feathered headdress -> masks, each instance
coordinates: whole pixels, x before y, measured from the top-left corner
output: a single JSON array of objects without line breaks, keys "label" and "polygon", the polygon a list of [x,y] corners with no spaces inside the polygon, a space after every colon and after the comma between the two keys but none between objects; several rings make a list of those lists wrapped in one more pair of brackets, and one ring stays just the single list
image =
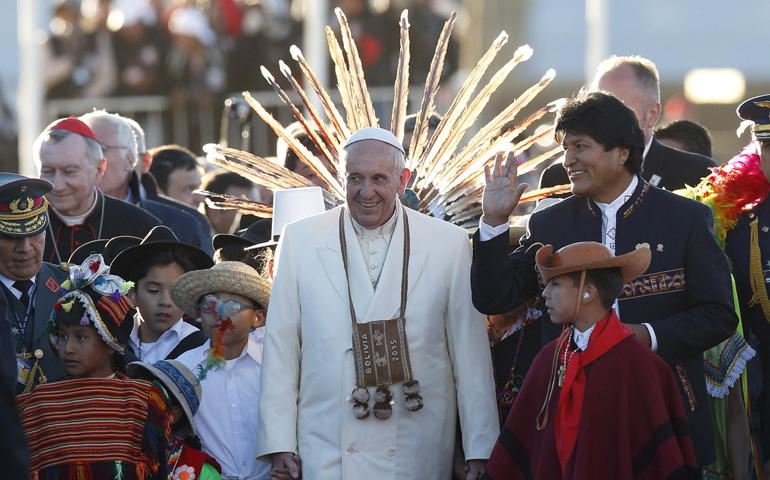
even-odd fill
[{"label": "feathered headdress", "polygon": [[[514,126],[505,129],[516,117],[554,78],[555,72],[549,69],[541,80],[529,88],[487,124],[481,127],[464,146],[461,140],[471,129],[492,95],[518,64],[529,59],[534,51],[528,46],[520,47],[509,61],[476,93],[477,88],[487,70],[508,39],[506,32],[500,34],[469,74],[432,136],[428,135],[428,120],[435,110],[435,101],[449,39],[458,14],[453,13],[442,29],[425,84],[423,97],[416,118],[407,166],[413,172],[404,203],[425,213],[440,216],[460,226],[474,226],[481,211],[481,197],[483,189],[483,167],[491,162],[501,146],[517,139],[531,125],[560,106],[562,102],[553,102],[539,109]],[[357,129],[380,126],[367,88],[357,48],[345,15],[338,7],[335,12],[340,25],[342,47],[331,28],[326,26],[327,38],[345,118],[338,109],[299,49],[293,45],[290,51],[308,85],[318,97],[327,121],[309,100],[305,91],[286,64],[280,61],[279,68],[301,100],[310,118],[305,117],[266,68],[262,67],[263,75],[292,113],[319,152],[323,153],[336,169],[340,147]],[[312,185],[309,181],[287,169],[248,153],[211,144],[204,147],[210,162],[236,172],[272,190]],[[246,101],[275,132],[327,186],[326,203],[339,204],[344,202],[343,186],[335,175],[297,139],[291,134],[248,92],[243,92]],[[400,18],[400,52],[394,90],[391,130],[400,142],[403,138],[409,87],[409,24],[405,9]],[[209,205],[264,216],[271,214],[268,205],[249,206],[242,200],[226,199],[222,201],[211,201]],[[552,134],[551,128],[514,142],[513,152],[519,156],[539,140]],[[556,147],[519,166],[519,173],[524,174],[561,152],[561,147]],[[568,191],[568,187],[531,192],[521,201],[532,201]]]},{"label": "feathered headdress", "polygon": [[741,213],[752,208],[763,201],[770,191],[770,186],[761,169],[761,161],[755,142],[752,142],[727,163],[713,169],[711,174],[703,178],[697,186],[685,188],[676,192],[705,204],[711,208],[713,213],[715,234],[717,242],[724,249],[727,232],[735,227],[737,220]]}]

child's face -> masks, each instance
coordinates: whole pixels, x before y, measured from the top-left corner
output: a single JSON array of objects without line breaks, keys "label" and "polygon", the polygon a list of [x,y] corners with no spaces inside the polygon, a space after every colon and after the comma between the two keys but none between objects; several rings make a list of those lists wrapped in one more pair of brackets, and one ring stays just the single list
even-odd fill
[{"label": "child's face", "polygon": [[548,309],[547,311],[553,324],[561,325],[569,323],[573,319],[579,293],[577,288],[571,278],[565,275],[562,275],[551,278],[542,294],[542,296]]},{"label": "child's face", "polygon": [[60,324],[58,329],[59,355],[67,374],[75,378],[105,378],[112,375],[111,356],[116,352],[105,343],[93,325],[89,323],[88,325],[73,324],[75,325]]},{"label": "child's face", "polygon": [[[231,354],[239,354],[247,342],[250,330],[259,326],[264,322],[265,311],[261,309],[248,308],[255,305],[255,301],[243,296],[225,292],[218,292],[204,296],[201,300],[201,305],[216,298],[221,302],[233,301],[244,305],[239,312],[229,317],[233,325],[223,333],[223,345],[227,347]],[[211,309],[204,306],[200,313],[203,332],[213,341],[216,337],[216,332],[222,321]]]},{"label": "child's face", "polygon": [[173,303],[170,293],[171,285],[185,272],[177,263],[163,266],[159,265],[151,267],[146,276],[138,281],[134,291],[134,298],[135,304],[144,321],[143,334],[145,328],[147,328],[158,337],[174,325],[183,316],[183,311]]}]

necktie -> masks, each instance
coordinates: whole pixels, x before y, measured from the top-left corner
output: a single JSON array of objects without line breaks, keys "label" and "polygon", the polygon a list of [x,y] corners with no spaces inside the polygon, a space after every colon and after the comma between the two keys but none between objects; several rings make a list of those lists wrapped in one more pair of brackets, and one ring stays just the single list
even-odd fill
[{"label": "necktie", "polygon": [[30,300],[29,292],[33,284],[33,283],[29,278],[28,280],[18,281],[14,282],[13,287],[22,292],[20,299],[25,308],[29,308],[29,304]]}]

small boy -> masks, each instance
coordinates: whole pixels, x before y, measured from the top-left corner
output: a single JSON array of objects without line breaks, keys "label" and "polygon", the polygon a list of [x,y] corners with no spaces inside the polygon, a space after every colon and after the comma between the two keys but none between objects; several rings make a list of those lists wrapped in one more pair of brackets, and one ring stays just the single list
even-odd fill
[{"label": "small boy", "polygon": [[682,402],[671,369],[624,325],[619,320],[612,307],[626,284],[644,273],[650,262],[650,250],[646,247],[616,258],[605,245],[593,242],[582,242],[567,246],[554,253],[551,244],[543,247],[536,253],[536,263],[546,287],[542,295],[552,322],[565,326],[559,340],[545,346],[535,359],[487,464],[486,478],[495,479],[661,479],[699,478]]},{"label": "small boy", "polygon": [[182,353],[204,344],[208,338],[196,327],[183,321],[183,311],[172,301],[170,291],[172,284],[186,272],[210,268],[214,263],[209,254],[200,248],[180,242],[168,227],[159,226],[152,229],[143,239],[125,236],[112,238],[105,246],[105,255],[110,255],[115,248],[121,250],[110,263],[110,272],[135,283],[128,295],[138,310],[133,320],[133,329],[129,338],[129,347],[141,361],[152,364],[159,360],[176,358]]},{"label": "small boy", "polygon": [[202,389],[192,372],[183,364],[176,360],[161,360],[151,365],[143,362],[132,362],[127,369],[130,377],[153,382],[161,386],[167,401],[167,406],[170,416],[172,438],[168,445],[167,460],[168,480],[186,479],[203,480],[221,480],[221,468],[214,458],[200,451],[200,441],[197,436],[193,420],[202,396]]},{"label": "small boy", "polygon": [[132,286],[121,278],[110,274],[102,255],[90,255],[82,265],[71,266],[68,279],[60,286],[68,291],[55,305],[51,316],[52,342],[65,367],[67,375],[64,380],[39,386],[29,394],[18,397],[18,404],[30,451],[31,478],[52,479],[92,478],[129,480],[151,478],[165,478],[166,434],[170,424],[160,389],[146,382],[130,380],[124,375],[123,354],[131,328],[134,310],[125,295]]},{"label": "small boy", "polygon": [[198,378],[205,394],[194,418],[195,427],[201,439],[203,451],[217,459],[221,465],[223,477],[266,480],[270,478],[270,465],[255,460],[259,387],[264,335],[249,335],[252,331],[264,326],[271,288],[271,282],[248,265],[240,262],[224,261],[207,270],[199,270],[184,274],[171,286],[172,299],[191,317],[200,319],[203,331],[211,341],[182,355],[177,359],[194,372],[198,371]]}]

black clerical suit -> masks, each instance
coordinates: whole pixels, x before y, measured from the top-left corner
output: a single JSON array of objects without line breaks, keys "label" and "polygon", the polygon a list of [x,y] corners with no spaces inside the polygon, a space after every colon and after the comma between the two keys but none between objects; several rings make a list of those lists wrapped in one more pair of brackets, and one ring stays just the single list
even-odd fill
[{"label": "black clerical suit", "polygon": [[[650,247],[652,254],[651,264],[643,276],[626,286],[619,300],[620,318],[623,323],[648,323],[653,327],[658,343],[657,353],[674,371],[688,416],[699,466],[707,465],[715,459],[713,434],[706,390],[702,356],[703,351],[728,338],[736,330],[737,320],[733,305],[729,266],[726,257],[715,240],[711,212],[705,205],[651,186],[640,178],[632,197],[617,211],[616,255],[626,254],[643,245]],[[531,215],[527,233],[518,249],[507,257],[509,238],[507,233],[483,242],[475,235],[471,280],[474,306],[484,314],[502,314],[524,303],[540,291],[534,258],[538,243],[553,245],[555,250],[575,242],[592,241],[603,243],[602,212],[592,200],[573,196]],[[561,330],[544,316],[542,327],[544,343],[556,338]]]},{"label": "black clerical suit", "polygon": [[[647,181],[658,187],[671,191],[683,188],[687,185],[694,186],[698,184],[701,178],[710,174],[709,167],[716,167],[716,163],[711,159],[702,155],[681,151],[662,144],[653,137],[652,142],[643,163],[642,177]],[[569,178],[560,161],[551,165],[542,172],[540,179],[539,188],[544,188],[559,185],[569,184]],[[560,196],[566,198],[569,194]]]},{"label": "black clerical suit", "polygon": [[66,262],[74,250],[83,244],[96,239],[110,239],[118,236],[127,235],[142,238],[154,227],[162,224],[159,219],[138,207],[117,199],[105,195],[97,190],[97,204],[92,212],[86,218],[83,224],[71,226],[66,226],[50,205],[48,210],[50,223],[47,232],[44,255],[44,260],[54,263]]}]

